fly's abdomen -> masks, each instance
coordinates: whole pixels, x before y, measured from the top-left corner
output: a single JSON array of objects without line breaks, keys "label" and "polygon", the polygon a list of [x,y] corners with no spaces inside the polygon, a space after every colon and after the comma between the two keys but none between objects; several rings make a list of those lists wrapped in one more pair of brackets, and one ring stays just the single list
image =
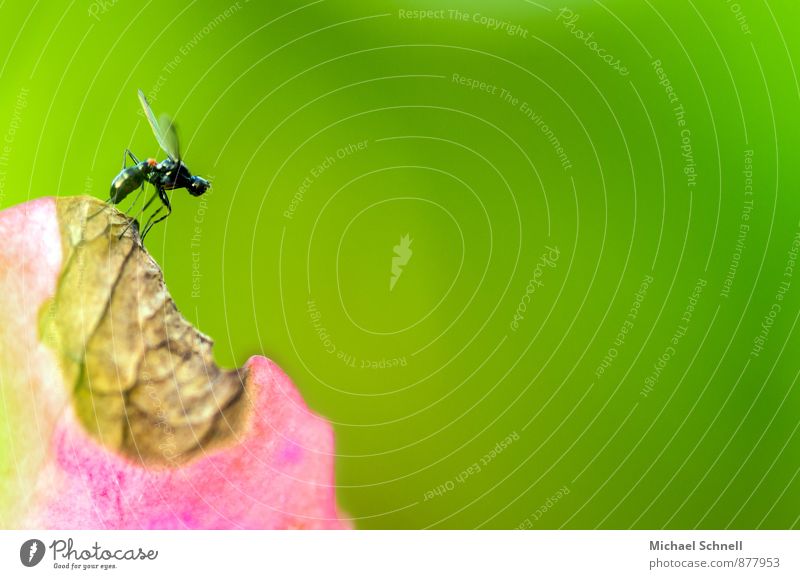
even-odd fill
[{"label": "fly's abdomen", "polygon": [[132,192],[139,188],[142,184],[144,180],[144,175],[137,165],[121,171],[113,181],[111,185],[110,196],[111,203],[116,204],[120,202]]}]

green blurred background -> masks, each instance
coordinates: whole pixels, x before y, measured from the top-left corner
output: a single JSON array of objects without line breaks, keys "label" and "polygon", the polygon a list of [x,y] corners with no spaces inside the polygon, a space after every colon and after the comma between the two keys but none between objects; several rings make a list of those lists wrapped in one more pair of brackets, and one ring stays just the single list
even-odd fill
[{"label": "green blurred background", "polygon": [[[137,87],[149,95],[154,111],[175,116],[189,169],[213,180],[213,190],[200,200],[176,191],[173,215],[146,240],[182,313],[215,340],[218,362],[236,367],[256,353],[274,358],[293,378],[311,407],[335,424],[339,500],[359,528],[797,528],[800,511],[797,326],[800,283],[794,271],[800,215],[798,180],[798,3],[792,0],[567,1],[236,1],[170,3],[111,1],[0,4],[0,209],[38,196],[87,194],[105,198],[126,146],[141,157],[160,155],[135,99]],[[392,287],[393,257],[402,264]]]}]

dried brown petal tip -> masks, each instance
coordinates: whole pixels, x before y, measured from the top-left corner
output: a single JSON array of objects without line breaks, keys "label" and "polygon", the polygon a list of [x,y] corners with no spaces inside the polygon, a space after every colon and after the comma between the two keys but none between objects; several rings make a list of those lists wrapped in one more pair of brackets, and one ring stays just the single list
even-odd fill
[{"label": "dried brown petal tip", "polygon": [[63,246],[63,268],[53,300],[42,308],[42,338],[57,352],[67,383],[72,385],[75,410],[85,427],[106,445],[135,460],[152,465],[181,464],[211,447],[233,442],[246,425],[245,370],[224,371],[217,367],[212,356],[212,340],[195,329],[181,316],[167,290],[160,269],[141,244],[136,226],[128,227],[129,217],[92,197],[69,197],[56,200]]}]

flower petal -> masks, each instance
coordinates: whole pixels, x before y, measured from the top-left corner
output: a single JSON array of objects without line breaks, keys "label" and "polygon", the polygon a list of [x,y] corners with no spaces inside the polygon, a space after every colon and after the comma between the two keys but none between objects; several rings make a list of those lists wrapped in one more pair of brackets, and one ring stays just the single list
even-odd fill
[{"label": "flower petal", "polygon": [[91,198],[51,198],[34,201],[0,213],[0,233],[6,241],[0,249],[0,321],[2,328],[0,387],[4,403],[0,410],[10,426],[0,444],[4,456],[0,478],[0,523],[6,527],[73,528],[347,528],[335,504],[333,432],[328,423],[309,411],[290,379],[270,360],[253,356],[241,370],[227,371],[217,368],[211,356],[211,342],[181,318],[163,283],[160,271],[141,246],[134,228],[119,236],[128,220]]}]

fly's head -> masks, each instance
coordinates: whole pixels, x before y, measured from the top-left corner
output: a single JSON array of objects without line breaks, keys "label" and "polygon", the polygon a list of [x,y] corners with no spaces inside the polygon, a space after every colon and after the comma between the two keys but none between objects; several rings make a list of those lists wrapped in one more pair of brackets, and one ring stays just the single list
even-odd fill
[{"label": "fly's head", "polygon": [[198,197],[202,195],[211,187],[211,183],[205,179],[197,176],[191,176],[191,185],[187,189],[191,195]]}]

